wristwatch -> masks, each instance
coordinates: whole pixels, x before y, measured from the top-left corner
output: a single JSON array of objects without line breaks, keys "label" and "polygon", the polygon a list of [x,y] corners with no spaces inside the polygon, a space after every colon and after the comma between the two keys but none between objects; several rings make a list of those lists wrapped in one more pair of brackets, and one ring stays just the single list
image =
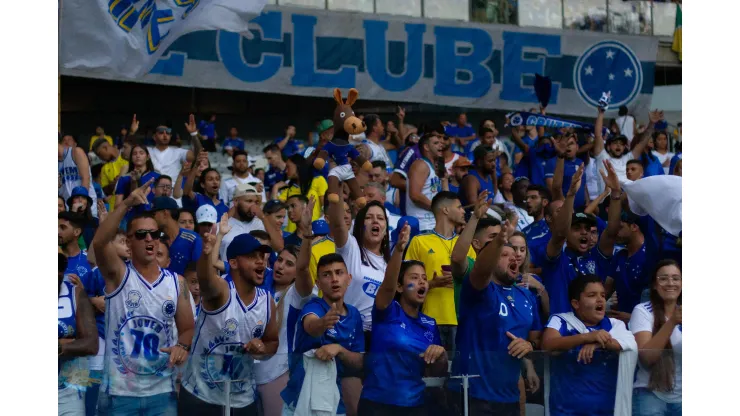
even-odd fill
[{"label": "wristwatch", "polygon": [[187,352],[191,351],[190,350],[190,345],[187,345],[180,342],[179,342],[175,345],[180,347]]}]

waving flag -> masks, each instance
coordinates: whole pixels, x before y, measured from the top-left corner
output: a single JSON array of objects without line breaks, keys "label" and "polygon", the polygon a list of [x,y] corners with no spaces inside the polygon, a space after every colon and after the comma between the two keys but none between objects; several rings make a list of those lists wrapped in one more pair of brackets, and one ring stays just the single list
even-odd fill
[{"label": "waving flag", "polygon": [[103,70],[128,78],[135,78],[145,75],[173,42],[182,35],[195,31],[220,29],[238,33],[247,33],[247,22],[261,12],[267,0],[63,0],[60,21],[62,39],[60,53],[61,63],[64,68],[73,69]]},{"label": "waving flag", "polygon": [[677,5],[674,36],[673,34],[672,50],[678,53],[679,60],[682,61],[682,7],[680,3]]}]

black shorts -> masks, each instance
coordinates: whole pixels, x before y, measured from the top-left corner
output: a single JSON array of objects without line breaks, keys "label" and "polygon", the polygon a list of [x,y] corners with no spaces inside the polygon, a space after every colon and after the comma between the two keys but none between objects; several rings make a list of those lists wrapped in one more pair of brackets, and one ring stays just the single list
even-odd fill
[{"label": "black shorts", "polygon": [[[222,416],[224,413],[224,406],[215,405],[205,402],[188,392],[185,388],[181,388],[179,394],[177,411],[179,416]],[[231,408],[230,415],[235,416],[258,416],[258,407],[256,401],[250,405],[243,408]]]},{"label": "black shorts", "polygon": [[380,403],[368,400],[364,398],[360,400],[358,408],[358,416],[428,416],[424,406],[414,407],[404,407]]}]

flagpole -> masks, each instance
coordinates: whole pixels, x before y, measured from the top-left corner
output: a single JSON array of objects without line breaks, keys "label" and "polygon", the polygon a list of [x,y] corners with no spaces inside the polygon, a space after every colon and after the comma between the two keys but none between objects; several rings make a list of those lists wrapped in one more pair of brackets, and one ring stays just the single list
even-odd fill
[{"label": "flagpole", "polygon": [[61,70],[61,37],[62,29],[61,31],[62,21],[62,8],[63,0],[59,0],[59,13],[58,20],[59,18],[58,48],[58,132],[61,132]]}]

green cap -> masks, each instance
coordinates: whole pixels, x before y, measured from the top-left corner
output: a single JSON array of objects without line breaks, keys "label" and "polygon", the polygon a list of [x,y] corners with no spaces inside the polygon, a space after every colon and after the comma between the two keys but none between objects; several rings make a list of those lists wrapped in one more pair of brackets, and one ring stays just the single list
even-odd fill
[{"label": "green cap", "polygon": [[333,121],[328,119],[322,120],[319,126],[319,133],[321,133],[333,127]]}]

